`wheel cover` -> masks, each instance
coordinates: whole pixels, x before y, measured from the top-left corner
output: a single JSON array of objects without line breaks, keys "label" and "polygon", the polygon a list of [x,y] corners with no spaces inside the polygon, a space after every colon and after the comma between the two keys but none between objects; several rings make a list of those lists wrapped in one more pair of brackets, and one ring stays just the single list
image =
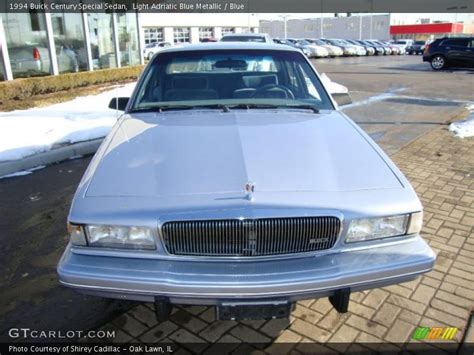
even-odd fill
[{"label": "wheel cover", "polygon": [[444,58],[438,56],[434,58],[433,58],[432,62],[432,66],[437,69],[441,69],[444,65]]}]

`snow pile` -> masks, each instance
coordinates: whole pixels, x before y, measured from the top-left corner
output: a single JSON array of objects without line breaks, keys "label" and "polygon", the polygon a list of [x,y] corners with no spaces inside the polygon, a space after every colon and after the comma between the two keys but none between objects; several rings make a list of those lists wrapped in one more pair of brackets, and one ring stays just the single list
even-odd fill
[{"label": "snow pile", "polygon": [[331,94],[346,94],[349,92],[348,88],[340,84],[331,81],[331,79],[324,73],[323,72],[320,76],[323,83],[326,88],[329,92]]},{"label": "snow pile", "polygon": [[470,104],[465,107],[472,112],[471,113],[466,120],[451,123],[449,127],[449,131],[454,132],[455,136],[461,138],[465,138],[474,136],[474,104]]},{"label": "snow pile", "polygon": [[36,108],[0,113],[0,161],[15,160],[34,154],[50,150],[55,144],[72,143],[104,137],[115,123],[118,116],[115,110],[108,109],[108,105],[111,99],[118,96],[129,97],[136,83],[131,83],[126,85],[94,95],[78,97],[73,100],[41,108]]}]

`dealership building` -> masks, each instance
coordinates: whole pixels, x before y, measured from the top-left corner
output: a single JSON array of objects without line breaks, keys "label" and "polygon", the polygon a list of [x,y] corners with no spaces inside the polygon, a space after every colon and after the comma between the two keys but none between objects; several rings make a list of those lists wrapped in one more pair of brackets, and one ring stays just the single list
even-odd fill
[{"label": "dealership building", "polygon": [[0,13],[0,64],[2,80],[10,80],[15,78],[46,75],[55,75],[63,73],[109,68],[116,68],[144,63],[141,55],[142,41],[139,30],[140,26],[138,13],[54,13],[31,12],[27,13]]},{"label": "dealership building", "polygon": [[[427,40],[445,36],[452,37],[463,35],[470,35],[474,34],[473,16],[466,17],[467,21],[461,22],[456,21],[450,22],[445,20],[445,14],[426,15],[422,14],[358,14],[349,16],[327,17],[317,17],[294,19],[286,19],[286,38],[332,38],[355,39],[377,39],[384,40],[404,38],[418,40]],[[269,34],[275,38],[285,38],[285,23],[283,19],[276,18],[272,20],[261,20],[260,25],[260,31]]]},{"label": "dealership building", "polygon": [[144,43],[148,44],[162,41],[172,43],[199,43],[201,40],[209,38],[219,39],[224,35],[230,33],[238,33],[259,32],[259,20],[257,14],[243,13],[230,13],[210,14],[182,13],[176,14],[168,13],[164,14],[144,13],[140,15],[140,21],[143,32]]},{"label": "dealership building", "polygon": [[143,63],[143,48],[148,44],[164,41],[171,43],[197,43],[206,38],[218,39],[228,33],[258,32],[259,20],[255,14],[158,13],[57,13],[29,12],[31,13],[0,13],[0,80],[9,80],[25,77],[48,75],[129,66]]}]

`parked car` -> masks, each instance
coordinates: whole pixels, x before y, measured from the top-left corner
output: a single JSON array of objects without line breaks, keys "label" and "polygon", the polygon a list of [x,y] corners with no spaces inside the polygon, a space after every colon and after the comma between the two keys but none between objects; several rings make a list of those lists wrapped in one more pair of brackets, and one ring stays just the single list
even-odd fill
[{"label": "parked car", "polygon": [[360,56],[364,56],[366,55],[366,51],[364,47],[358,44],[355,44],[351,43],[344,39],[336,39],[334,40],[343,45],[350,46],[352,46],[355,50],[355,55]]},{"label": "parked car", "polygon": [[372,43],[368,42],[370,41],[362,40],[356,40],[357,42],[366,47],[368,47],[373,48],[375,56],[376,55],[384,55],[385,53],[383,46],[378,44]]},{"label": "parked car", "polygon": [[273,43],[273,41],[269,34],[262,33],[258,33],[254,34],[250,33],[247,33],[243,34],[228,34],[223,36],[220,40],[222,42],[252,42],[269,43]]},{"label": "parked car", "polygon": [[217,39],[212,37],[207,37],[209,38],[204,38],[200,39],[200,42],[203,43],[215,42],[219,41]]},{"label": "parked car", "polygon": [[326,43],[319,39],[307,39],[305,40],[315,45],[325,48],[328,52],[329,56],[332,57],[342,56],[343,54],[343,50],[339,47],[332,45]]},{"label": "parked car", "polygon": [[406,48],[407,53],[411,55],[414,54],[423,54],[423,53],[425,46],[425,42],[423,41],[414,41],[411,45],[407,46],[407,50]]},{"label": "parked car", "polygon": [[296,40],[293,42],[287,39],[275,39],[274,37],[273,41],[278,44],[287,45],[291,47],[295,48],[299,50],[303,53],[306,55],[304,56],[310,57],[311,55],[311,51],[308,49],[303,47],[303,48],[299,46],[296,44]]},{"label": "parked car", "polygon": [[383,41],[381,40],[378,42],[380,42],[386,46],[388,46],[390,48],[392,56],[393,55],[397,55],[402,54],[402,49],[398,46],[394,45],[391,43],[387,41]]},{"label": "parked car", "polygon": [[368,135],[341,111],[307,58],[298,49],[274,44],[220,42],[166,48],[153,57],[142,74],[131,97],[113,99],[109,107],[125,111],[93,158],[77,189],[68,217],[70,240],[57,267],[60,283],[86,294],[154,303],[157,317],[161,321],[171,313],[171,304],[203,304],[217,306],[217,319],[242,319],[288,317],[296,300],[327,297],[339,312],[347,312],[350,293],[411,280],[432,269],[436,256],[420,235],[422,223],[422,205],[409,182],[389,158]]},{"label": "parked car", "polygon": [[384,55],[390,55],[392,52],[391,47],[385,44],[378,40],[370,39],[372,40],[365,40],[368,42],[376,46],[378,46],[382,47],[384,51]]},{"label": "parked car", "polygon": [[309,51],[310,53],[309,57],[312,58],[317,58],[328,57],[329,55],[329,51],[325,48],[323,46],[319,46],[315,44],[304,39],[297,39],[296,41],[296,45]]},{"label": "parked car", "polygon": [[171,43],[167,42],[155,42],[157,43],[146,44],[143,50],[144,58],[150,60],[153,56],[155,54],[162,49],[171,46]]},{"label": "parked car", "polygon": [[406,54],[406,49],[408,45],[406,41],[405,40],[402,40],[398,41],[390,41],[391,46],[397,47],[399,50],[399,54],[403,55]]},{"label": "parked car", "polygon": [[424,50],[423,57],[423,62],[430,62],[431,66],[434,70],[440,70],[450,66],[463,67],[474,67],[474,37],[467,37],[445,38],[447,37],[438,39],[427,45]]},{"label": "parked car", "polygon": [[347,39],[346,41],[349,43],[354,45],[360,47],[364,48],[366,55],[374,55],[375,53],[375,49],[371,46],[365,45],[359,42],[359,41]]},{"label": "parked car", "polygon": [[355,47],[355,46],[345,43],[340,40],[334,39],[327,39],[321,38],[322,41],[328,44],[339,47],[343,51],[343,55],[346,56],[352,56],[357,55],[357,51]]},{"label": "parked car", "polygon": [[407,48],[413,44],[414,40],[410,39],[397,39],[399,40],[395,40],[391,41],[392,45],[394,45],[404,49],[404,53],[401,54],[405,54],[407,50]]},{"label": "parked car", "polygon": [[[13,46],[9,48],[9,54],[12,71],[16,77],[21,76],[28,76],[42,74],[46,75],[52,73],[51,64],[49,51],[46,44],[42,45],[40,44],[34,45],[26,44],[19,46]],[[74,51],[62,45],[56,45],[56,53],[58,68],[59,73],[71,72],[75,72],[79,71],[79,65],[78,54]]]}]

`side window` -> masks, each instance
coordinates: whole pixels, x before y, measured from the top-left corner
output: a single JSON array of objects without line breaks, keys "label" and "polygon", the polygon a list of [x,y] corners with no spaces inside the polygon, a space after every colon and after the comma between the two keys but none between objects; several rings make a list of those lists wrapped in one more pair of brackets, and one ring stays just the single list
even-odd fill
[{"label": "side window", "polygon": [[315,87],[311,79],[306,71],[307,68],[303,67],[299,64],[298,63],[297,68],[298,72],[300,73],[306,87],[307,91],[307,92],[311,97],[320,101],[321,101],[321,98],[318,91]]},{"label": "side window", "polygon": [[298,91],[300,91],[300,86],[298,78],[294,68],[294,64],[289,62],[285,62],[285,65],[287,73],[289,80],[289,84],[293,87]]},{"label": "side window", "polygon": [[447,39],[449,40],[444,40],[442,43],[443,46],[457,46],[466,47],[467,45],[467,40],[463,39]]}]

